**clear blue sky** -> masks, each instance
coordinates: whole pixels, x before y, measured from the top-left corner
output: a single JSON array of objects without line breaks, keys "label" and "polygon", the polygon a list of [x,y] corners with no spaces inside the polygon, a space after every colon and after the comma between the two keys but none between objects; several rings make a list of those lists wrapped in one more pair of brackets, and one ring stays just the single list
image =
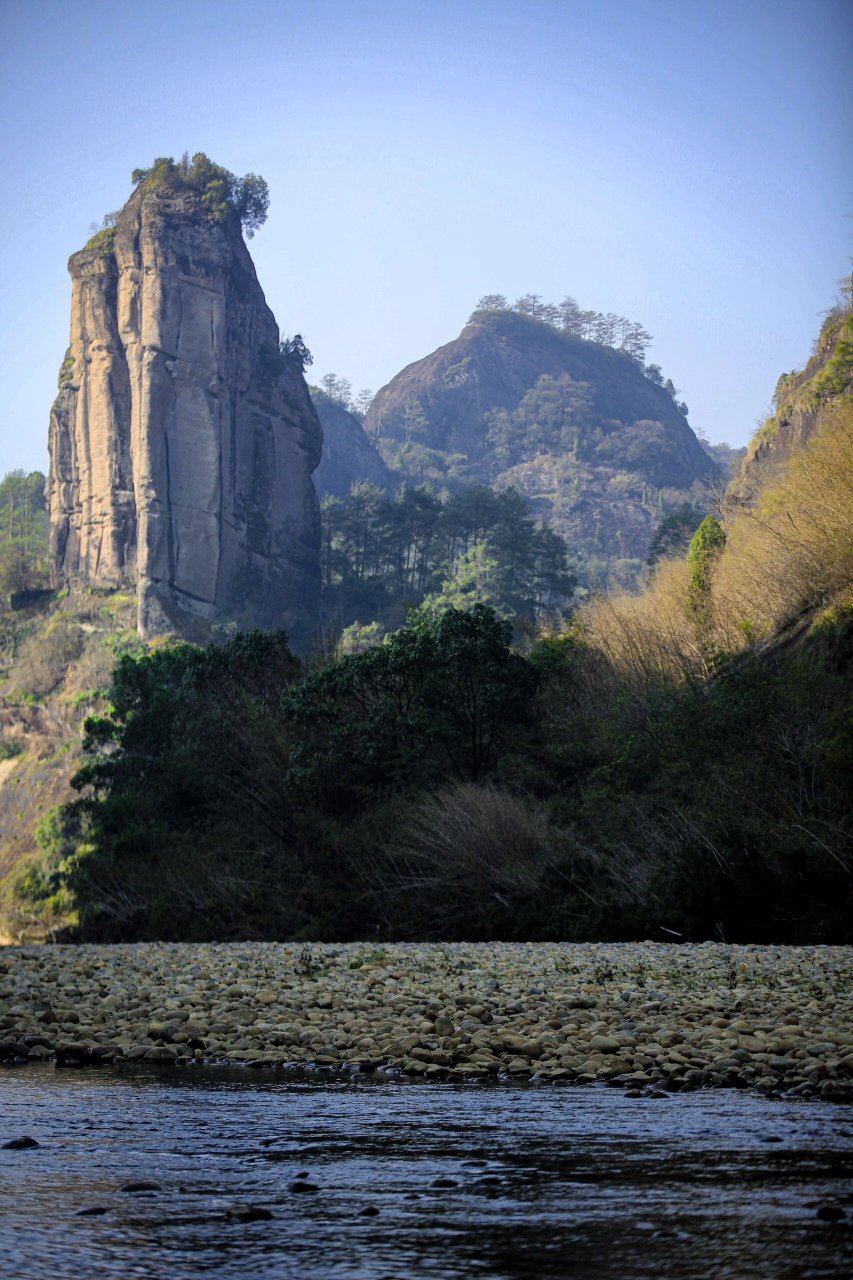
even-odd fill
[{"label": "clear blue sky", "polygon": [[272,189],[269,221],[250,244],[262,286],[284,333],[301,332],[316,357],[312,377],[331,371],[376,390],[402,367],[455,336],[482,293],[574,295],[581,305],[640,319],[655,337],[649,354],[679,386],[693,422],[713,439],[743,444],[766,408],[779,372],[802,365],[852,250],[853,7],[845,0],[431,0],[135,0],[1,0],[2,181],[0,357],[0,469],[45,467],[48,414],[68,337],[70,286],[65,262],[105,212],[118,208],[130,193],[130,171],[159,155],[201,150],[236,172],[259,171]]}]

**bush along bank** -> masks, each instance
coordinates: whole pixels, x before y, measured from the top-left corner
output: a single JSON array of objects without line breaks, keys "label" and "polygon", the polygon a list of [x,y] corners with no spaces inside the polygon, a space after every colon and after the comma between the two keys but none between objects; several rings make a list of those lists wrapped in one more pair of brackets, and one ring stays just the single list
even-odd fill
[{"label": "bush along bank", "polygon": [[[672,651],[625,607],[587,615],[563,635],[540,637],[524,653],[512,648],[510,625],[485,606],[418,616],[379,646],[305,670],[280,634],[246,633],[219,647],[173,646],[119,660],[108,713],[86,721],[88,760],[74,780],[81,797],[54,820],[47,866],[23,886],[37,910],[39,893],[63,891],[79,913],[70,941],[382,938],[404,940],[712,938],[775,943],[849,942],[853,909],[849,777],[853,762],[853,608],[842,604],[804,617],[794,640],[717,656],[706,675],[670,663]],[[687,586],[679,604],[685,626],[694,626]]]}]

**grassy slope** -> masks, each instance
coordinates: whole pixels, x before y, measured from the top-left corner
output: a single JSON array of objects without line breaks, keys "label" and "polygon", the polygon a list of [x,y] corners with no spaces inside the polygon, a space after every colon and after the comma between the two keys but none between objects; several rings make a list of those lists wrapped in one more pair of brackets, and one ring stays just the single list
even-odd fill
[{"label": "grassy slope", "polygon": [[23,876],[37,867],[49,869],[50,855],[42,848],[36,835],[49,812],[70,798],[70,779],[80,762],[84,718],[105,706],[115,656],[139,644],[135,632],[136,600],[128,594],[80,591],[73,596],[61,595],[44,606],[3,616],[2,677],[0,681],[0,741],[5,759],[0,759],[0,943],[43,938],[64,921],[64,902],[52,898],[36,907],[16,892]]},{"label": "grassy slope", "polygon": [[831,318],[825,325],[818,339],[815,352],[801,371],[794,371],[780,378],[775,397],[777,410],[756,432],[747,449],[740,476],[733,486],[735,494],[750,493],[768,482],[771,472],[778,466],[787,463],[794,452],[815,434],[832,405],[850,395],[853,390],[853,312]]}]

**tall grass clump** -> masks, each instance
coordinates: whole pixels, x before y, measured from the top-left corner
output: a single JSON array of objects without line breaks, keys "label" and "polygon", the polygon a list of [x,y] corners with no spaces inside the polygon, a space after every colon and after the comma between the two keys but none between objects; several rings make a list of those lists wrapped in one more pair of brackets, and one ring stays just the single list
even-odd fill
[{"label": "tall grass clump", "polygon": [[543,810],[490,784],[468,783],[452,784],[405,805],[392,838],[386,842],[384,883],[396,912],[411,913],[411,928],[414,935],[447,938],[526,935],[541,912],[539,901],[550,860],[548,824]]},{"label": "tall grass clump", "polygon": [[701,645],[691,616],[690,599],[691,569],[685,560],[662,560],[648,590],[640,596],[628,594],[594,599],[580,612],[579,625],[587,645],[606,658],[611,680],[634,691],[691,678],[703,669],[704,662]]}]

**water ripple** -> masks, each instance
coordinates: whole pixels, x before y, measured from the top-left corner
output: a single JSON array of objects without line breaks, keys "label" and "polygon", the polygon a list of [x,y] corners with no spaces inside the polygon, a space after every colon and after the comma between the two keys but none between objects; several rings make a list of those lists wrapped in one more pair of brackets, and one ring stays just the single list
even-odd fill
[{"label": "water ripple", "polygon": [[[842,1108],[726,1091],[634,1099],[607,1088],[480,1087],[351,1079],[318,1081],[226,1070],[182,1072],[129,1067],[95,1072],[25,1067],[0,1075],[0,1143],[28,1133],[41,1145],[28,1151],[0,1150],[0,1261],[4,1274],[39,1280],[191,1279],[212,1274],[227,1280],[403,1280],[422,1275],[435,1280],[515,1280],[519,1277],[700,1280],[830,1280],[853,1273],[853,1184],[848,1177],[853,1118]],[[150,1191],[121,1190],[134,1182],[156,1184]],[[819,1209],[843,1212],[838,1221],[820,1219]],[[252,1207],[273,1214],[251,1221]]]}]

